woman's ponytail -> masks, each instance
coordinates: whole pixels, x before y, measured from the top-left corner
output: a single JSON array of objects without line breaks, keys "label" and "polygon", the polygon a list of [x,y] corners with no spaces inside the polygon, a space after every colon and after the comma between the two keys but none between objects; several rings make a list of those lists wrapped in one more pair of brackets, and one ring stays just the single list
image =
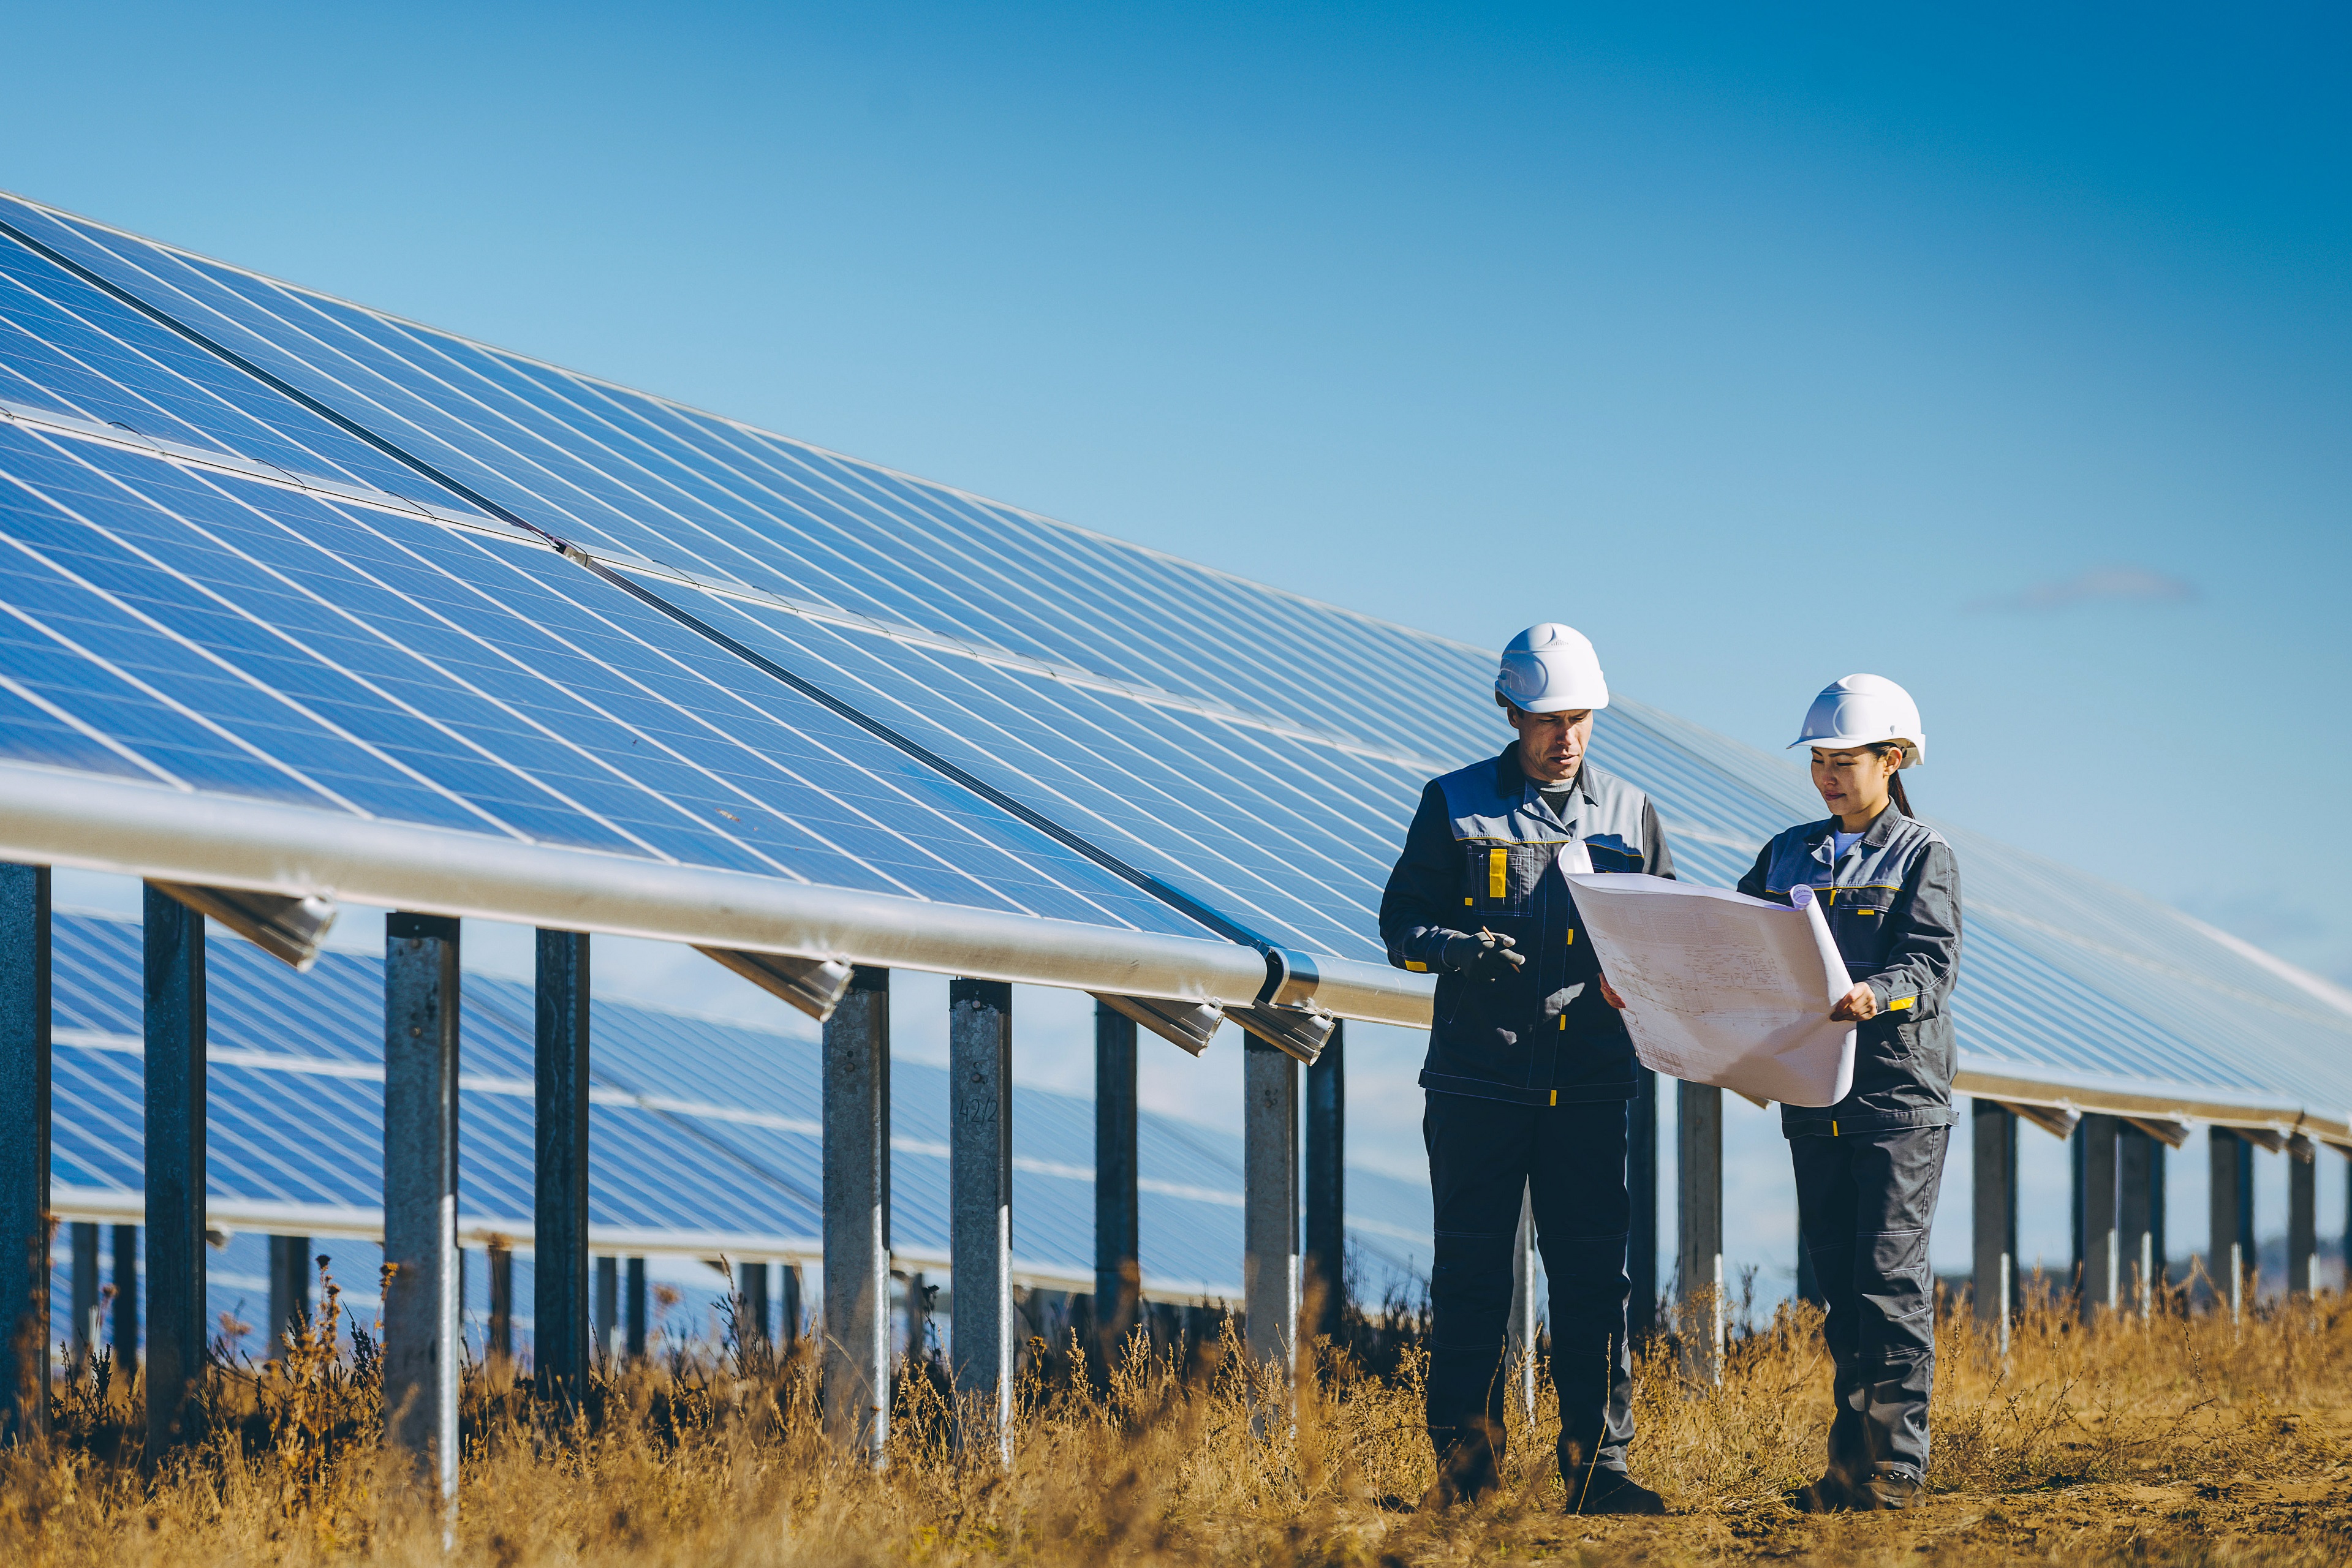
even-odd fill
[{"label": "woman's ponytail", "polygon": [[1899,771],[1890,776],[1889,782],[1891,799],[1897,809],[1907,818],[1916,815],[1913,811]]}]

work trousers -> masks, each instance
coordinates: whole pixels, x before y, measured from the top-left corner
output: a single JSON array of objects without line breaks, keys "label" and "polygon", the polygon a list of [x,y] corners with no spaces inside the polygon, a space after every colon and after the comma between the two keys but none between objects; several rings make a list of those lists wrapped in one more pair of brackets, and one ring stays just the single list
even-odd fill
[{"label": "work trousers", "polygon": [[1549,1283],[1549,1369],[1563,1416],[1559,1453],[1562,1474],[1573,1486],[1577,1470],[1588,1462],[1622,1470],[1633,1433],[1631,1364],[1627,1342],[1628,1103],[1622,1100],[1543,1107],[1430,1092],[1423,1121],[1434,1207],[1434,1252],[1430,1288],[1432,1315],[1427,1422],[1443,1475],[1455,1487],[1473,1495],[1491,1485],[1504,1444],[1505,1352],[1516,1237],[1524,1191],[1530,1197],[1537,1239]]},{"label": "work trousers", "polygon": [[1928,1240],[1950,1129],[1931,1125],[1790,1138],[1801,1239],[1827,1307],[1825,1335],[1834,1368],[1835,1411],[1829,1437],[1828,1473],[1850,1485],[1882,1476],[1924,1480],[1929,1456],[1928,1408],[1934,1369],[1934,1308]]}]

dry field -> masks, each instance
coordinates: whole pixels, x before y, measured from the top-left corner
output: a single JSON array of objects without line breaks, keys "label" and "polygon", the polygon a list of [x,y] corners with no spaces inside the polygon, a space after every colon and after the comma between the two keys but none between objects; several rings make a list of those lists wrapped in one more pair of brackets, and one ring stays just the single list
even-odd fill
[{"label": "dry field", "polygon": [[[1418,1412],[1419,1353],[1410,1331],[1358,1324],[1357,1354],[1321,1348],[1291,1428],[1241,1358],[1211,1345],[1183,1372],[1139,1350],[1097,1396],[1066,1357],[1034,1345],[1013,1471],[958,1455],[949,1411],[926,1376],[903,1379],[892,1462],[879,1477],[845,1461],[815,1432],[805,1362],[761,1356],[635,1370],[598,1387],[588,1418],[566,1432],[535,1424],[526,1389],[493,1371],[468,1376],[464,1490],[454,1560],[491,1565],[1167,1563],[1428,1564],[1520,1561],[1709,1563],[1733,1561],[2343,1563],[2352,1556],[2352,1309],[2336,1296],[2271,1310],[2238,1327],[2214,1315],[2116,1319],[2090,1332],[2048,1307],[2029,1312],[2004,1363],[1963,1315],[1945,1319],[1936,1408],[1932,1502],[1914,1513],[1822,1519],[1790,1513],[1780,1494],[1818,1471],[1828,1380],[1810,1311],[1789,1310],[1736,1343],[1719,1387],[1685,1380],[1666,1347],[1643,1360],[1635,1468],[1677,1511],[1662,1521],[1566,1518],[1546,1456],[1540,1396],[1536,1432],[1514,1431],[1513,1489],[1482,1505],[1437,1515],[1414,1509],[1432,1471]],[[378,1416],[366,1366],[308,1353],[262,1369],[215,1373],[212,1437],[154,1479],[142,1475],[134,1403],[87,1375],[59,1391],[51,1445],[0,1456],[0,1563],[133,1568],[151,1563],[438,1563],[440,1530],[373,1441]]]}]

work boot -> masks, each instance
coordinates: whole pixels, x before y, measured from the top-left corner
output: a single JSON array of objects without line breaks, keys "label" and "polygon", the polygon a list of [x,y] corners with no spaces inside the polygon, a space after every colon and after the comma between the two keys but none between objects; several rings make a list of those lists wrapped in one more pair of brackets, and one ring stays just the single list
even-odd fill
[{"label": "work boot", "polygon": [[1857,1490],[1853,1505],[1858,1509],[1875,1511],[1899,1511],[1919,1507],[1927,1500],[1923,1482],[1906,1475],[1888,1474],[1870,1478]]},{"label": "work boot", "polygon": [[1800,1487],[1784,1495],[1784,1501],[1793,1510],[1800,1512],[1820,1513],[1845,1511],[1858,1507],[1853,1490],[1842,1475],[1832,1469],[1811,1485]]},{"label": "work boot", "polygon": [[1567,1511],[1572,1514],[1595,1515],[1662,1515],[1667,1511],[1662,1496],[1633,1480],[1625,1471],[1597,1464],[1570,1473]]},{"label": "work boot", "polygon": [[1438,1458],[1436,1479],[1423,1495],[1420,1507],[1426,1512],[1451,1509],[1460,1503],[1474,1503],[1499,1486],[1495,1437],[1499,1435],[1485,1422],[1472,1421],[1460,1429],[1460,1435],[1445,1444]]}]

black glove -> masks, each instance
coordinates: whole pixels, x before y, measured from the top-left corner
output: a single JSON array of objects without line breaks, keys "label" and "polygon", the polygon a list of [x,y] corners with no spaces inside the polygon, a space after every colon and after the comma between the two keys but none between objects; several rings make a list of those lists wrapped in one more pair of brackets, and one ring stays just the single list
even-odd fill
[{"label": "black glove", "polygon": [[1525,966],[1526,956],[1517,952],[1515,938],[1483,930],[1475,934],[1458,935],[1448,939],[1442,952],[1442,961],[1445,967],[1476,979],[1494,980],[1514,974]]}]

